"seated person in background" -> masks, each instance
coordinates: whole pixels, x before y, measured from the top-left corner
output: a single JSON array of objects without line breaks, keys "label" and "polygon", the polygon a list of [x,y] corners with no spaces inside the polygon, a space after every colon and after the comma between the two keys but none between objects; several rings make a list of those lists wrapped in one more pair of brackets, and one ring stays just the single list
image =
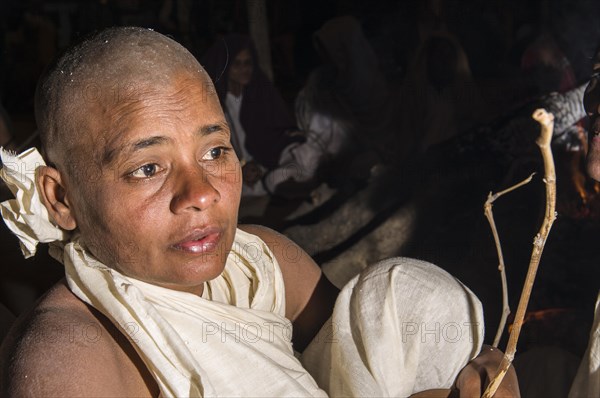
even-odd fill
[{"label": "seated person in background", "polygon": [[[36,94],[36,117],[43,144],[44,159],[33,148],[18,156],[2,151],[2,175],[18,198],[2,204],[2,214],[8,226],[20,237],[24,255],[34,255],[37,242],[49,242],[52,255],[65,266],[66,278],[50,290],[27,315],[21,318],[3,343],[0,358],[0,392],[6,396],[326,396],[406,396],[432,388],[457,388],[462,396],[477,397],[503,356],[497,349],[481,348],[483,329],[480,301],[462,284],[432,264],[397,257],[372,266],[338,292],[308,255],[286,238],[264,227],[236,225],[241,190],[240,165],[230,143],[230,131],[211,80],[194,57],[176,42],[150,29],[119,27],[97,33],[64,54],[40,80]],[[497,396],[520,396],[512,369]],[[98,89],[95,101],[83,101],[84,89],[93,83]],[[116,96],[113,88],[124,88]]]},{"label": "seated person in background", "polygon": [[231,131],[231,142],[242,165],[244,181],[242,195],[260,195],[266,193],[260,180],[267,170],[277,167],[282,150],[291,143],[303,140],[303,136],[297,131],[296,124],[283,99],[273,84],[259,67],[257,61],[257,54],[254,44],[248,36],[237,34],[230,34],[217,41],[202,58],[202,64],[213,81]]},{"label": "seated person in background", "polygon": [[316,185],[324,180],[330,182],[343,178],[363,178],[369,174],[371,166],[377,161],[378,153],[382,151],[382,138],[390,132],[389,119],[388,90],[375,53],[366,37],[358,20],[351,16],[340,16],[328,21],[312,35],[314,46],[323,63],[313,70],[295,101],[296,116],[299,126],[306,133],[306,142],[293,144],[284,149],[280,162],[280,170],[290,170],[291,172],[272,173],[266,177],[266,185],[272,190],[289,177],[300,183],[312,182]]},{"label": "seated person in background", "polygon": [[397,110],[398,123],[401,127],[402,140],[410,151],[424,151],[433,146],[448,140],[485,120],[486,112],[483,99],[472,76],[467,56],[459,40],[448,32],[430,32],[418,48],[416,55],[409,68],[400,93],[400,106]]}]

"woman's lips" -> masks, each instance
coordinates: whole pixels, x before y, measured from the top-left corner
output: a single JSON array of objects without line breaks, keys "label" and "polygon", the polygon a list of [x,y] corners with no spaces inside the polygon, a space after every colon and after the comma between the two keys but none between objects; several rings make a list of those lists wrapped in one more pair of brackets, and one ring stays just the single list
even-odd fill
[{"label": "woman's lips", "polygon": [[219,230],[211,230],[209,231],[192,233],[177,243],[171,246],[175,249],[188,253],[199,254],[205,253],[213,251],[217,247],[221,234]]}]

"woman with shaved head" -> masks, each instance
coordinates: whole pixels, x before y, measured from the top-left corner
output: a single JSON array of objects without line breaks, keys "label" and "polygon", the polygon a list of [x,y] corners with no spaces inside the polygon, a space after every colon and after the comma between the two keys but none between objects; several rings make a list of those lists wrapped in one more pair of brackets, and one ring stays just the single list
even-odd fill
[{"label": "woman with shaved head", "polygon": [[[213,85],[201,65],[178,43],[152,30],[125,27],[108,29],[90,37],[64,54],[41,79],[36,94],[36,118],[42,139],[44,158],[33,148],[19,155],[2,151],[2,176],[16,197],[2,204],[2,215],[9,228],[19,237],[24,255],[33,256],[38,242],[50,243],[50,254],[65,266],[65,277],[17,322],[2,347],[0,390],[6,396],[334,396],[407,396],[432,388],[458,389],[461,396],[480,396],[483,380],[495,369],[503,355],[497,350],[481,349],[483,328],[480,302],[463,284],[432,264],[405,258],[390,259],[371,267],[338,292],[304,251],[284,237],[264,227],[237,225],[241,186],[241,167],[230,142],[230,131]],[[503,385],[502,396],[519,396],[513,372]]]}]

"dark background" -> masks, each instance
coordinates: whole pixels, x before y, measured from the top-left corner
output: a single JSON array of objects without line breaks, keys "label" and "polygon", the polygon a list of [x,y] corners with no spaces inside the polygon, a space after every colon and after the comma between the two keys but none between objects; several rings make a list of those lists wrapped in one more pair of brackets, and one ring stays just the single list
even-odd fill
[{"label": "dark background", "polygon": [[[312,44],[312,34],[328,19],[341,15],[352,15],[358,18],[379,59],[386,77],[391,80],[403,78],[419,40],[419,25],[437,18],[442,20],[446,30],[457,36],[467,55],[474,78],[498,90],[497,97],[535,95],[536,84],[534,76],[523,76],[520,66],[523,52],[540,33],[547,32],[552,35],[572,65],[578,80],[584,80],[588,75],[597,40],[600,36],[598,20],[600,6],[594,0],[537,0],[533,1],[503,0],[388,1],[296,0],[282,1],[272,0],[266,2],[275,81],[290,101],[319,60]],[[0,63],[2,104],[16,118],[31,111],[31,99],[37,78],[45,65],[71,43],[87,33],[112,25],[135,25],[153,28],[178,40],[198,57],[221,35],[231,32],[249,32],[245,0],[189,0],[188,18],[183,21],[178,16],[178,1],[150,0],[83,0],[79,1],[3,0],[0,4]],[[511,89],[519,91],[511,94]]]}]

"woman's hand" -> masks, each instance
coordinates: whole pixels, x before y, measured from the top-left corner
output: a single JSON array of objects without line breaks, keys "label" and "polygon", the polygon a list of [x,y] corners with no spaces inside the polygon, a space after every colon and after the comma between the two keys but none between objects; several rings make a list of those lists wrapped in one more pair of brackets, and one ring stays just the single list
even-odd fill
[{"label": "woman's hand", "polygon": [[[494,377],[504,356],[504,352],[490,346],[484,345],[479,355],[467,364],[459,374],[456,381],[455,386],[459,393],[458,397],[465,398],[479,398],[483,393],[493,377]],[[498,398],[520,398],[520,394],[517,377],[514,367],[512,365],[508,371],[494,396]]]},{"label": "woman's hand", "polygon": [[[493,347],[484,345],[479,355],[465,366],[461,371],[458,376],[453,389],[442,389],[428,390],[411,395],[411,398],[480,398],[495,374],[504,356],[503,352]],[[520,393],[515,368],[511,366],[508,371],[494,396],[497,398],[520,398]]]}]

